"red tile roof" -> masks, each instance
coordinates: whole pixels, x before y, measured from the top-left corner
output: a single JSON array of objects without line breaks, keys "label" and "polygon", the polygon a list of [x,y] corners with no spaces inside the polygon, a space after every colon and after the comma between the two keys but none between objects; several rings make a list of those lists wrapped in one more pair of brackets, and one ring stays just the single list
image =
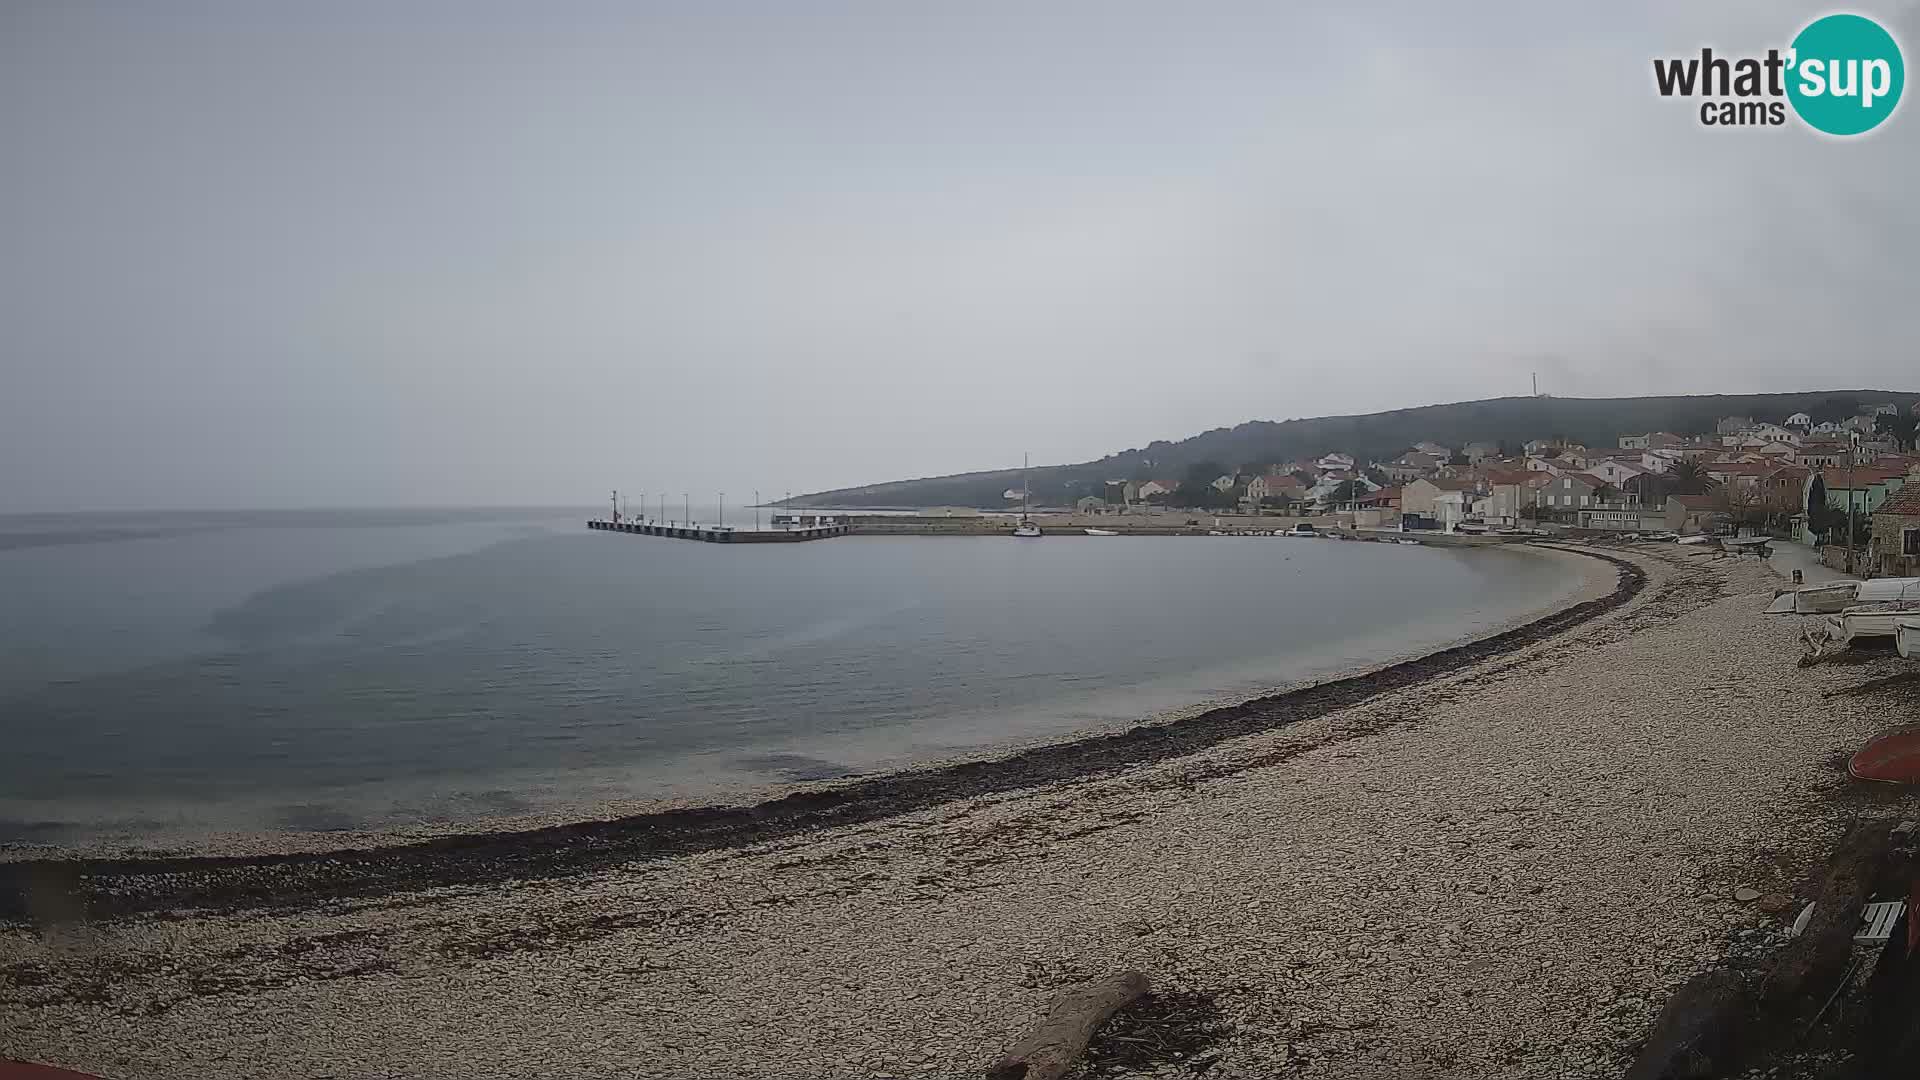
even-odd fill
[{"label": "red tile roof", "polygon": [[1904,516],[1920,516],[1920,484],[1907,484],[1886,500],[1875,512]]},{"label": "red tile roof", "polygon": [[1720,473],[1732,475],[1763,476],[1777,471],[1780,467],[1776,462],[1723,462],[1711,463],[1703,466],[1708,473]]}]

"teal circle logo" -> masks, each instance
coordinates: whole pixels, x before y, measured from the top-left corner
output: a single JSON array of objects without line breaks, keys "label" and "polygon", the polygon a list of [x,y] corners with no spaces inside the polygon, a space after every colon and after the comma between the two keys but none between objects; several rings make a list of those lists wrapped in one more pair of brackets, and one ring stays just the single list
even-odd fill
[{"label": "teal circle logo", "polygon": [[1904,65],[1897,41],[1875,21],[1855,14],[1834,14],[1818,19],[1802,29],[1793,41],[1786,96],[1803,122],[1822,132],[1841,137],[1869,132],[1889,117],[1898,105],[1904,85]]}]

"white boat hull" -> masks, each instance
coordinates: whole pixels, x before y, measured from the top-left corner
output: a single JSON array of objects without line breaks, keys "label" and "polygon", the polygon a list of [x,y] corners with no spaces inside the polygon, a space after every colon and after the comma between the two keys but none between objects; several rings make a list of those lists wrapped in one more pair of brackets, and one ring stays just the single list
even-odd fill
[{"label": "white boat hull", "polygon": [[1875,611],[1852,609],[1828,617],[1829,639],[1843,646],[1864,638],[1892,637],[1896,635],[1897,623],[1904,619],[1920,618],[1920,609]]},{"label": "white boat hull", "polygon": [[1775,614],[1836,614],[1857,603],[1856,591],[1859,583],[1850,581],[1808,585],[1779,594],[1766,611]]},{"label": "white boat hull", "polygon": [[1091,528],[1085,528],[1084,531],[1087,536],[1119,536],[1118,532],[1114,530]]},{"label": "white boat hull", "polygon": [[1920,660],[1920,616],[1910,616],[1897,619],[1895,633],[1897,651],[1901,657]]}]

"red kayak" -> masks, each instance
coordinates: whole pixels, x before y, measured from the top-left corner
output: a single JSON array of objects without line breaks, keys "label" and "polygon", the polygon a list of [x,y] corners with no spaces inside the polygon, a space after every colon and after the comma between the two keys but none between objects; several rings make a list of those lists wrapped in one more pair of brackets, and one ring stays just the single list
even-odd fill
[{"label": "red kayak", "polygon": [[1899,783],[1920,784],[1920,728],[1908,728],[1876,738],[1854,754],[1849,763],[1849,774],[1860,779]]}]

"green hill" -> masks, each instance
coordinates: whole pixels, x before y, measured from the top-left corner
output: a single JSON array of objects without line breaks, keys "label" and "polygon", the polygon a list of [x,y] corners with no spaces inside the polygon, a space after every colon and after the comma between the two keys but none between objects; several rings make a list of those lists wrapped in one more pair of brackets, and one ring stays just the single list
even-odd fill
[{"label": "green hill", "polygon": [[[1031,469],[1034,502],[1061,506],[1083,496],[1101,494],[1108,479],[1180,478],[1189,465],[1215,461],[1232,469],[1344,451],[1363,461],[1392,458],[1419,441],[1433,441],[1457,448],[1473,441],[1518,444],[1537,438],[1564,437],[1592,446],[1612,446],[1621,435],[1663,431],[1685,434],[1712,433],[1719,418],[1738,414],[1776,423],[1797,412],[1807,412],[1816,421],[1845,418],[1875,404],[1893,402],[1909,409],[1920,393],[1877,390],[1836,390],[1804,393],[1620,398],[1515,397],[1428,406],[1361,415],[1250,422],[1209,431],[1175,442],[1159,441],[1094,461]],[[1020,469],[1010,469],[887,482],[795,496],[796,505],[860,507],[973,506],[1004,507],[1003,491],[1020,483]]]}]

